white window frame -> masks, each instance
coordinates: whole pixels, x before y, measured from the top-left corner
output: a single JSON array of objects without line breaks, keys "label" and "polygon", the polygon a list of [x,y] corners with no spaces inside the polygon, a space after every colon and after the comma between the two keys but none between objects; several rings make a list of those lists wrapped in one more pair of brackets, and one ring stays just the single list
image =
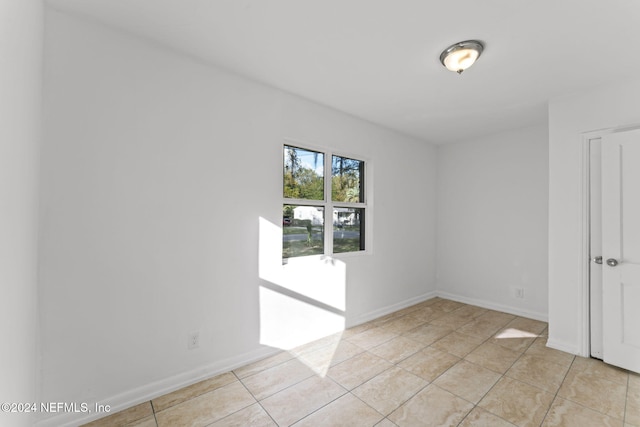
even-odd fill
[{"label": "white window frame", "polygon": [[[372,249],[371,226],[371,184],[370,172],[371,162],[363,156],[339,151],[300,141],[289,139],[285,139],[280,153],[284,153],[284,147],[287,146],[320,153],[324,155],[324,200],[317,200],[290,198],[284,197],[284,182],[281,181],[282,205],[313,206],[323,207],[324,213],[324,253],[283,259],[289,259],[319,257],[346,257],[370,254]],[[364,176],[360,177],[362,186],[364,184],[363,202],[340,202],[332,200],[332,160],[334,155],[364,162]],[[334,231],[333,208],[358,208],[364,210],[364,225],[361,229],[361,233],[364,233],[364,249],[356,251],[333,253],[333,235]],[[282,154],[281,172],[285,170],[285,160]]]}]

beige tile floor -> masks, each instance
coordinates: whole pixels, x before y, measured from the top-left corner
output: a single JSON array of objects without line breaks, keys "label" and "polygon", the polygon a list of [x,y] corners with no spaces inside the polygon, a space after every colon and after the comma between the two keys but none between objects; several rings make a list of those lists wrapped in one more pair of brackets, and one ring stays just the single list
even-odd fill
[{"label": "beige tile floor", "polygon": [[86,426],[170,427],[187,426],[314,426],[439,426],[574,426],[579,427],[600,426],[640,427],[640,376],[605,364],[597,360],[578,357],[546,347],[547,323],[438,298],[434,298],[343,332],[220,375],[91,423]]}]

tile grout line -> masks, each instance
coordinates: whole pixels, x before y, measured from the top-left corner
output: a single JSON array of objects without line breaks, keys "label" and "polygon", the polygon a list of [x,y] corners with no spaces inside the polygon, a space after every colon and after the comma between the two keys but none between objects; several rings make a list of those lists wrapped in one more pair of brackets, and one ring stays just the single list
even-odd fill
[{"label": "tile grout line", "polygon": [[156,427],[160,427],[158,425],[158,419],[157,419],[155,406],[153,404],[153,399],[149,401],[151,406],[153,415],[155,422]]},{"label": "tile grout line", "polygon": [[[463,360],[474,365],[482,367],[464,358],[474,350],[469,351],[464,357],[459,357],[456,355],[452,355],[459,358],[457,362],[450,367],[444,371],[430,382],[429,385],[433,384],[436,387],[448,392],[435,384],[435,381],[446,373]],[[467,412],[458,424],[459,426],[479,404],[472,402],[471,402],[453,393],[449,392],[453,395],[458,397],[472,404],[472,408]],[[451,333],[457,332],[461,328],[470,323],[474,321],[478,318],[484,316],[484,312],[482,315],[474,317],[474,318],[457,328],[451,331]],[[505,373],[501,373],[499,379],[494,384],[478,401],[478,403],[482,400],[499,381],[506,375],[506,370]],[[483,341],[478,344],[475,348],[477,348],[482,345],[488,342],[493,336],[495,332],[488,337]],[[499,326],[496,332],[507,326],[510,323],[519,316],[517,316],[507,322],[503,325]],[[517,362],[524,352],[512,363],[511,367]],[[430,347],[436,342],[445,337],[441,337],[441,338],[428,345],[427,347]],[[443,316],[439,316],[431,320],[435,320],[438,318]],[[444,352],[448,354],[452,354],[445,351]],[[434,347],[433,347],[433,349],[440,350]],[[493,413],[492,415],[498,416]],[[455,313],[455,310],[451,311]],[[497,417],[502,419],[500,416]],[[461,309],[461,307],[457,309]],[[492,412],[486,411],[490,413]],[[431,322],[428,323],[431,324]],[[509,368],[508,367],[507,372]]]},{"label": "tile grout line", "polygon": [[[451,307],[444,305],[436,305],[440,301],[448,301],[446,300],[438,300],[426,306],[423,302],[416,304],[421,307],[408,311],[401,315],[391,317],[387,321],[370,326],[356,334],[350,336],[346,338],[338,340],[338,345],[345,342],[360,348],[362,352],[353,355],[337,363],[333,366],[329,365],[328,369],[342,364],[362,354],[367,354],[372,357],[380,358],[391,365],[366,380],[348,389],[344,387],[330,376],[326,375],[326,378],[341,388],[344,392],[335,398],[297,420],[292,424],[297,424],[308,417],[323,409],[337,400],[349,394],[367,407],[374,411],[382,417],[376,424],[376,425],[386,420],[391,423],[393,423],[388,417],[431,385],[450,394],[470,403],[471,407],[458,423],[458,426],[462,424],[476,408],[494,416],[511,424],[511,422],[492,412],[479,406],[479,403],[493,390],[500,381],[506,378],[535,388],[547,393],[552,394],[552,399],[541,420],[539,426],[550,420],[551,409],[555,402],[560,398],[588,410],[610,417],[608,414],[567,398],[560,396],[559,391],[565,385],[571,369],[577,366],[578,356],[573,355],[571,361],[558,386],[553,394],[537,385],[508,376],[508,373],[518,362],[523,360],[523,356],[527,354],[532,357],[545,358],[544,353],[528,354],[528,352],[536,341],[537,338],[548,338],[548,326],[535,338],[529,344],[524,346],[512,363],[508,366],[504,372],[497,372],[487,368],[477,363],[466,359],[469,355],[479,347],[488,343],[494,345],[507,349],[513,350],[513,348],[492,343],[492,339],[514,321],[521,318],[526,319],[521,316],[511,315],[514,317],[498,327],[496,331],[479,343],[477,341],[473,341],[474,346],[472,350],[467,352],[461,357],[455,354],[449,352],[449,349],[456,351],[462,355],[463,351],[457,351],[458,347],[451,347],[446,345],[441,349],[433,346],[446,337],[454,333],[462,334],[459,330],[465,326],[474,322],[486,315],[490,312],[495,313],[502,313],[495,310],[487,310],[482,314],[470,317],[464,324],[448,331],[445,335],[438,338],[426,345],[419,341],[405,335],[410,331],[430,325],[435,326],[448,326],[434,323],[443,318],[464,309],[468,304],[460,303],[463,304],[450,311],[443,311],[441,307]],[[389,414],[384,415],[355,394],[354,391],[358,388],[393,368],[399,368],[408,373],[424,380],[426,384],[420,388],[408,398],[404,398]],[[435,384],[436,381],[462,362],[464,361],[498,374],[499,376],[495,383],[479,398],[477,403],[472,402]],[[428,348],[431,348],[455,357],[457,361],[434,377],[432,381],[427,381],[421,376],[415,374],[399,364]],[[287,353],[289,358],[273,365],[263,368],[252,374],[242,378],[233,370],[229,371],[254,400],[254,402],[227,415],[219,420],[211,421],[214,423],[229,417],[242,411],[257,403],[272,421],[276,426],[280,426],[262,404],[264,400],[293,387],[313,377],[313,373],[288,386],[269,395],[260,400],[250,391],[244,380],[282,365],[295,359],[315,371],[311,366],[303,361],[302,356],[307,352],[301,351],[299,355],[290,351],[284,350],[283,353]],[[394,362],[385,357],[375,354],[371,351],[401,337],[422,345],[419,349],[409,354]],[[407,318],[413,315],[419,317],[420,311],[428,308],[434,309],[439,313],[435,316],[406,331],[396,332],[389,330],[389,322],[392,322]],[[349,340],[363,333],[370,331],[375,328],[390,333],[391,337],[368,348],[363,348]],[[627,422],[629,405],[631,377],[627,371],[625,391],[622,404],[622,420],[623,424]],[[149,400],[154,418],[155,426],[159,425],[157,415],[162,411],[156,411],[153,400]],[[327,344],[310,351],[309,354],[322,350],[332,344]],[[501,316],[487,317],[490,326],[493,320],[500,319]],[[481,327],[478,334],[481,336],[484,335]],[[552,383],[543,382],[544,386],[553,385]],[[549,363],[564,364],[549,360]],[[373,321],[362,323],[363,326]],[[465,315],[461,313],[460,320]],[[372,337],[375,342],[375,334]],[[400,355],[403,349],[400,347]],[[314,373],[318,377],[318,371]],[[464,333],[463,336],[470,336]],[[531,379],[528,375],[525,378]],[[516,342],[517,346],[521,345]],[[198,396],[192,398],[186,400],[190,400]],[[471,337],[478,337],[474,335]],[[400,323],[397,324],[401,327]]]},{"label": "tile grout line", "polygon": [[[400,367],[395,363],[392,367],[390,367],[384,371],[350,390],[349,393],[377,412],[383,416],[383,420],[388,418],[389,414],[390,415],[398,409],[403,405],[414,397],[431,384],[431,382],[426,381],[427,383],[408,398],[402,402],[394,409],[390,413],[386,415],[382,414],[374,408],[354,394],[352,391],[375,378],[379,375],[395,367],[402,369],[411,374],[415,375],[407,371],[404,368]],[[418,378],[424,379],[416,375]],[[379,420],[378,424],[381,422]]]},{"label": "tile grout line", "polygon": [[[349,390],[337,382],[327,374],[327,378],[328,378],[340,387],[346,392],[335,398],[308,414],[293,423],[292,425],[298,423],[303,419],[318,411],[347,394],[350,394],[360,400],[357,396],[352,393],[352,390],[371,380],[369,379]],[[352,342],[348,338],[344,340],[357,347],[362,348],[363,351],[348,358],[330,367],[338,366],[364,353],[368,353],[373,356],[391,363],[393,363],[370,352],[369,349],[365,349]],[[273,420],[276,425],[280,426],[264,407],[261,402],[248,388],[235,372],[233,372],[237,379],[250,394],[269,416]],[[262,400],[266,399],[297,385],[313,376],[312,375],[273,393],[268,396],[265,396]],[[262,370],[243,378],[248,378],[263,372],[287,362],[293,359],[299,360],[299,356],[293,356],[292,358],[282,363]],[[376,375],[376,376],[392,368],[390,367]],[[378,345],[381,345],[397,337],[392,338]],[[317,349],[320,350],[327,346],[324,346]],[[372,328],[368,328],[365,332]]]},{"label": "tile grout line", "polygon": [[[388,417],[390,415],[398,409],[408,401],[410,400],[427,387],[433,383],[428,381],[426,385],[422,387],[408,398],[400,404],[389,414],[385,416],[365,402],[352,392],[353,390],[372,380],[372,379],[393,368],[393,367],[397,367],[413,375],[416,375],[397,365],[402,361],[396,363],[392,362],[371,352],[370,350],[386,343],[390,341],[403,335],[398,333],[396,336],[389,339],[377,345],[367,349],[364,349],[364,354],[365,352],[375,357],[379,357],[379,358],[388,362],[393,365],[363,382],[355,386],[350,390],[345,389],[346,393],[329,402],[321,407],[310,413],[295,422],[297,423],[306,418],[325,407],[336,400],[348,394],[349,394],[360,401],[368,407],[369,407],[383,417],[377,424]],[[430,321],[421,324],[409,330],[412,330],[425,325],[430,324]],[[356,354],[350,358],[343,361],[333,366],[337,366],[357,356]],[[410,314],[408,313],[402,316],[397,316],[389,321],[399,319]],[[421,351],[430,346],[431,344],[425,346],[421,349],[417,351]],[[352,337],[350,337],[344,340],[350,342],[351,344],[358,345],[348,340]],[[438,318],[451,312],[446,312],[441,315],[435,318]],[[362,333],[373,328],[369,328],[364,331],[360,333]],[[402,360],[409,358],[416,352]],[[383,328],[383,326],[374,326],[374,328],[377,327]],[[344,389],[344,387],[338,383],[337,384]],[[335,382],[331,377],[328,378]],[[458,309],[450,311],[452,312]],[[417,377],[420,378],[424,380],[424,378]],[[453,329],[450,333],[454,331]],[[457,308],[459,309],[463,307]],[[391,420],[388,421],[392,422]]]},{"label": "tile grout line", "polygon": [[627,373],[627,385],[624,402],[623,419],[623,426],[626,422],[627,414],[627,404],[629,400],[629,393],[630,379],[630,375],[631,374]]},{"label": "tile grout line", "polygon": [[324,408],[330,404],[347,395],[348,394],[352,394],[350,390],[347,389],[335,380],[327,375],[326,377],[334,383],[345,391],[344,393],[331,400],[320,407],[305,415],[301,418],[295,421],[294,423],[290,424],[292,426],[298,423],[304,419],[317,412]]},{"label": "tile grout line", "polygon": [[[624,400],[624,408],[622,418],[617,418],[614,416],[604,412],[580,402],[573,400],[569,397],[559,396],[558,397],[571,403],[586,409],[597,413],[606,417],[611,418],[622,421],[624,426],[626,415],[626,405],[628,389],[630,371],[622,370],[627,373],[627,385]],[[610,382],[617,383],[617,382],[596,374],[593,375],[605,381]],[[587,360],[596,360],[604,364],[603,360],[590,357],[586,357]],[[574,356],[571,367],[573,367],[574,362],[580,357],[575,355]],[[631,425],[632,427],[636,427],[635,425]],[[610,365],[606,364],[608,366],[614,366]],[[563,382],[564,385],[564,379]]]},{"label": "tile grout line", "polygon": [[[251,392],[243,381],[244,378],[248,378],[290,361],[294,359],[299,360],[299,356],[293,356],[292,358],[279,364],[266,368],[254,374],[241,378],[236,373],[232,371],[238,380],[243,386],[270,417],[276,425],[280,426],[264,407],[259,399]],[[346,393],[344,393],[296,421],[294,424],[299,422],[303,419],[318,411],[331,403],[347,394],[351,394],[357,398],[357,396],[353,395],[350,390],[347,389],[335,381],[334,379],[327,375],[328,378],[340,387],[344,389]],[[337,366],[350,360],[364,353],[368,353],[385,361],[387,360],[369,352],[369,350],[365,349],[350,341],[349,340],[350,337],[343,340],[357,347],[362,348],[362,352],[352,356],[332,366]],[[263,400],[288,389],[305,381],[314,375],[311,375],[272,394],[263,398]],[[381,345],[395,338],[395,337],[380,344]],[[316,350],[320,350],[327,346],[322,346]],[[360,332],[363,333],[373,328],[367,328],[367,330]],[[368,380],[358,385],[354,389],[368,381]],[[382,372],[384,372],[392,367],[389,367]]]},{"label": "tile grout line", "polygon": [[[534,340],[524,347],[522,351],[518,351],[519,354],[503,373],[499,373],[489,369],[488,370],[499,374],[499,378],[478,401],[478,403],[474,403],[435,384],[436,381],[463,361],[467,362],[485,369],[483,366],[466,359],[467,356],[480,346],[489,343],[502,330],[515,320],[521,318],[521,316],[515,316],[504,324],[499,326],[495,332],[479,343],[473,342],[475,345],[472,350],[461,357],[452,353],[445,349],[441,350],[433,345],[453,333],[462,333],[458,331],[466,325],[475,321],[485,315],[486,312],[478,316],[471,317],[467,322],[456,328],[452,329],[443,336],[438,338],[427,345],[423,343],[405,335],[404,334],[415,329],[429,325],[438,326],[447,326],[433,323],[444,317],[463,309],[465,305],[455,308],[454,310],[441,312],[437,315],[407,331],[399,332],[394,332],[386,329],[389,322],[403,319],[417,313],[422,309],[433,307],[433,303],[420,308],[415,309],[398,316],[392,317],[385,322],[377,324],[377,326],[371,326],[360,332],[347,338],[339,340],[338,345],[343,342],[347,342],[357,347],[361,347],[349,340],[358,335],[374,328],[378,328],[382,331],[390,332],[393,336],[369,348],[363,348],[361,353],[351,356],[333,366],[337,366],[348,361],[361,354],[366,353],[373,357],[377,357],[385,361],[390,364],[387,368],[348,390],[329,376],[326,377],[340,387],[345,392],[294,422],[297,423],[321,410],[332,403],[348,394],[370,408],[382,417],[376,425],[385,420],[392,423],[388,417],[412,399],[418,394],[431,385],[437,388],[445,391],[468,402],[472,405],[470,410],[464,415],[458,425],[462,424],[476,408],[485,411],[490,414],[511,424],[511,422],[477,405],[495,388],[496,384],[506,377],[510,380],[522,383],[548,393],[548,391],[534,384],[507,376],[507,374],[523,357],[536,341]],[[434,349],[451,355],[455,357],[457,361],[435,377],[432,381],[426,381],[426,384],[410,396],[397,405],[388,415],[384,415],[371,406],[355,394],[354,390],[395,367],[425,380],[424,378],[399,365],[409,358],[430,347]],[[410,354],[395,362],[373,353],[372,350],[384,345],[399,337],[404,337],[414,342],[421,344],[421,348]],[[237,373],[233,370],[229,371],[233,376],[243,387],[260,407],[275,424],[279,425],[262,404],[262,401],[274,395],[297,385],[313,376],[313,374],[298,381],[259,400],[249,389],[243,380],[252,377],[268,370],[282,365],[294,359],[296,359],[308,366],[310,366],[300,360],[302,353],[297,355],[288,351],[285,351],[291,358],[262,369],[241,379]],[[578,357],[574,355],[568,368],[554,393],[550,404],[541,420],[540,425],[542,425],[548,420],[551,409],[554,403],[559,398],[566,399],[558,394],[567,380],[570,370],[577,366]],[[625,391],[622,404],[623,409],[621,422],[626,423],[627,419],[628,400],[630,395],[630,390],[631,376],[627,374]],[[606,416],[610,416],[609,415],[593,408],[574,401],[570,399],[565,400],[579,406]],[[148,400],[154,417],[155,424],[158,425],[158,420],[157,416],[160,411],[157,412],[152,400]],[[255,404],[252,403],[231,413],[220,419],[220,421],[247,408]],[[310,353],[323,349],[330,344],[326,344],[319,347]],[[513,349],[498,344],[494,344],[507,349]],[[543,337],[543,335],[538,335],[537,338]],[[544,358],[544,356],[538,355],[537,357]],[[529,356],[536,357],[536,355],[530,355]],[[559,366],[564,364],[557,363]],[[218,420],[212,422],[215,424]],[[545,333],[544,329],[541,334]],[[421,305],[425,303],[418,303]]]},{"label": "tile grout line", "polygon": [[[338,396],[320,407],[303,416],[303,417],[295,421],[294,423],[290,424],[290,426],[293,426],[301,421],[306,418],[319,411],[327,406],[332,403],[348,394],[351,394],[351,392],[338,383],[336,381],[329,377],[329,379],[344,390],[346,392]],[[278,423],[275,424],[279,426],[280,427]]]},{"label": "tile grout line", "polygon": [[[434,382],[459,363],[464,360],[470,363],[474,363],[465,359],[466,355],[470,354],[473,350],[472,350],[462,357],[453,354],[446,351],[441,350],[431,346],[451,333],[457,332],[463,335],[467,335],[458,332],[459,329],[481,317],[486,313],[482,314],[474,317],[467,322],[457,328],[453,329],[446,335],[437,339],[431,343],[422,348],[420,351],[430,347],[434,349],[451,355],[459,359],[458,361],[438,375],[426,385],[401,404],[395,409],[391,413],[395,412],[399,408],[414,397],[423,390],[430,385],[436,387],[462,399],[472,404],[472,408],[467,412],[458,424],[461,424],[478,405],[439,387]],[[421,325],[411,329],[412,330],[425,325],[430,325],[439,326],[433,323],[431,322],[463,308],[462,306],[449,312],[446,312],[433,318]],[[479,343],[475,348],[476,348],[488,342],[493,337],[494,333],[499,331],[518,317],[517,316],[512,319],[499,326],[496,331],[484,340]],[[496,382],[482,397],[478,402],[478,404],[504,375],[504,373],[500,373],[501,377]],[[512,364],[511,367],[522,356],[523,352]],[[403,369],[409,373],[414,374],[402,367],[398,366],[399,368]],[[412,356],[408,356],[405,360]]]},{"label": "tile grout line", "polygon": [[[506,374],[517,362],[525,354],[528,349],[533,343],[533,341],[512,363],[505,371],[504,373],[500,373],[500,377],[478,401],[478,403],[474,403],[474,407],[465,416],[458,425],[460,425],[473,410],[477,407],[511,424],[514,424],[509,421],[494,413],[483,408],[478,405],[504,377],[511,379],[512,378],[506,376]],[[476,347],[477,348],[482,345],[488,342],[493,336],[493,333],[492,335]],[[460,360],[464,360],[477,366],[483,367],[475,363],[464,358]],[[505,327],[514,320],[513,319],[504,325],[500,327],[500,329]],[[474,351],[473,350],[467,354],[467,355]],[[487,369],[493,372],[496,372],[489,369]],[[517,381],[519,380],[512,379],[512,380]]]},{"label": "tile grout line", "polygon": [[[382,373],[387,371],[393,367],[397,367],[404,370],[409,373],[414,374],[399,366],[398,364],[415,354],[427,348],[444,337],[440,337],[434,341],[427,345],[426,345],[416,352],[408,356],[397,363],[392,362],[369,351],[404,335],[401,332],[400,334],[394,333],[395,336],[388,339],[376,345],[367,349],[363,349],[363,353],[368,353],[374,357],[378,357],[392,364],[392,366],[379,373],[372,378],[369,379],[360,384],[357,385],[350,390],[346,389],[336,382],[336,384],[343,388],[346,392],[340,396],[327,403],[321,407],[303,417],[295,422],[296,423],[316,412],[338,399],[346,395],[346,394],[350,394],[357,399],[369,407],[369,405],[353,393],[353,389],[354,390]],[[437,376],[434,380],[430,382],[415,393],[409,398],[404,401],[396,408],[390,413],[392,413],[416,395],[427,387],[432,384],[436,387],[441,388],[432,383],[454,366],[461,361],[465,359],[455,355],[453,356],[459,359],[456,363]],[[462,306],[451,311],[442,313],[442,314],[431,319],[415,327],[410,329],[411,330],[427,325],[440,326],[431,322],[452,313],[463,308]],[[234,372],[232,372],[237,379],[256,401],[275,423],[277,426],[278,424],[268,412],[261,403],[251,391],[247,387],[239,376]],[[288,353],[292,355],[292,358],[270,367],[264,369],[251,375],[247,376],[243,378],[248,378],[270,369],[276,367],[289,361],[293,359],[299,359],[299,355]],[[283,389],[276,392],[271,395],[264,398],[263,400],[298,384],[308,379],[308,377],[298,382],[294,383]],[[503,325],[499,326],[496,332],[505,327],[516,318],[519,316],[517,316],[507,322]],[[337,366],[361,354],[360,352],[358,355],[355,355],[333,366]],[[477,345],[479,346],[488,341],[492,338],[493,334]],[[411,313],[408,313],[402,316],[398,316],[389,320],[396,320],[409,315]],[[459,327],[461,327],[473,321],[482,316],[482,315],[473,318],[464,324]],[[380,328],[384,329],[384,326],[378,325],[361,332],[362,333],[374,328]],[[467,413],[463,419],[467,417],[468,415],[477,405],[472,402],[468,402],[473,404],[473,408]],[[350,337],[343,340],[359,347],[358,345],[348,340],[353,337]],[[455,332],[460,328],[456,328],[449,331],[450,332],[444,336],[450,335],[448,334]],[[383,416],[383,419],[388,419],[388,418],[373,408],[371,408]],[[407,338],[419,343],[423,344],[418,341],[409,338]],[[520,356],[516,361],[524,354],[525,349]],[[326,346],[321,346],[318,350],[323,348]],[[329,377],[334,383],[336,381]],[[434,349],[438,350],[437,348],[433,347]],[[452,354],[445,351],[445,353]],[[357,334],[353,336],[360,335]]]},{"label": "tile grout line", "polygon": [[[546,390],[523,381],[513,378],[507,376],[507,372],[518,362],[535,341],[535,338],[530,345],[529,343],[529,345],[511,365],[504,373],[501,379],[503,378],[507,378],[511,380],[520,382],[543,391],[544,392],[546,392]],[[545,413],[545,415],[542,419],[540,423],[540,425],[542,425],[552,404],[553,404],[553,400],[552,400],[549,407]],[[570,367],[569,368],[565,374],[565,378],[568,373],[570,368]],[[562,385],[562,381],[560,385],[561,386]],[[510,422],[511,421],[505,420],[506,421]],[[544,329],[548,329],[548,327]],[[543,329],[543,331],[541,333],[545,331]],[[559,389],[560,387],[558,387],[558,391]],[[573,365],[573,360],[572,363]],[[563,380],[564,382],[564,377]],[[554,398],[555,400],[555,395]],[[492,414],[495,415],[497,414]]]},{"label": "tile grout line", "polygon": [[558,395],[560,390],[564,384],[568,375],[572,368],[576,359],[575,355],[574,355],[567,371],[563,377],[562,381],[561,381],[559,386],[555,393],[550,405],[545,414],[542,420],[540,425],[542,426],[547,418],[551,409],[551,408],[556,401],[559,396],[562,400],[562,397]]},{"label": "tile grout line", "polygon": [[[276,426],[280,426],[279,425],[276,421],[257,398],[238,376],[235,372],[232,371],[233,375],[235,376],[238,381],[245,389],[254,399],[255,400],[255,404],[258,404],[267,415],[273,421]],[[221,419],[222,420],[247,408],[252,405],[249,405],[236,411],[228,415]]]},{"label": "tile grout line", "polygon": [[388,368],[372,378],[362,383],[350,390],[348,390],[348,394],[352,395],[355,398],[379,414],[383,417],[381,420],[376,423],[376,425],[380,423],[381,421],[387,417],[388,416],[381,413],[366,402],[360,398],[360,397],[353,393],[353,390],[363,385],[372,380],[372,379],[393,368],[395,365],[393,366]]},{"label": "tile grout line", "polygon": [[[361,401],[373,410],[376,410],[351,392],[356,388],[359,387],[382,373],[387,371],[393,367],[393,365],[377,374],[372,378],[365,381],[355,386],[352,390],[347,389],[328,375],[326,377],[339,387],[343,389],[344,393],[331,400],[320,407],[307,414],[290,425],[292,426],[313,414],[319,411],[330,404],[348,394]],[[263,405],[260,402],[266,399],[295,386],[312,377],[313,375],[303,379],[300,381],[290,385],[270,395],[265,397],[261,400],[257,399],[242,381],[239,377],[238,379],[257,402],[274,422],[278,426],[280,426]],[[364,349],[364,351],[353,356],[333,366],[336,366],[364,353],[368,353],[376,357],[380,357]],[[380,414],[385,418],[385,415]],[[387,359],[381,358],[381,359],[385,360]],[[393,363],[388,361],[386,362]],[[266,370],[271,368],[267,368]]]}]

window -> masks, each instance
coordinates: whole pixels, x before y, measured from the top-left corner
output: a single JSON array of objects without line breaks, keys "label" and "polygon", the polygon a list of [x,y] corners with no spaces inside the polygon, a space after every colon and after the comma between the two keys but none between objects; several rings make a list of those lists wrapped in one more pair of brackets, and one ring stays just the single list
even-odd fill
[{"label": "window", "polygon": [[365,220],[367,207],[364,193],[365,165],[364,161],[329,153],[284,145],[283,178],[283,258],[322,254],[329,255],[337,253],[357,252],[365,250]]}]

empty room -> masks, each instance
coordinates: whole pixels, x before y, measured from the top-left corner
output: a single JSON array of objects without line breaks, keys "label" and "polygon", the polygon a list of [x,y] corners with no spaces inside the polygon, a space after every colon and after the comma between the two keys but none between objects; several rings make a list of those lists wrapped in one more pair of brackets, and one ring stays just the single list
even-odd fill
[{"label": "empty room", "polygon": [[640,3],[636,1],[414,0],[3,0],[0,4],[0,310],[3,335],[0,351],[0,426],[252,426],[577,426],[640,427],[640,82],[635,42],[640,41]]}]

